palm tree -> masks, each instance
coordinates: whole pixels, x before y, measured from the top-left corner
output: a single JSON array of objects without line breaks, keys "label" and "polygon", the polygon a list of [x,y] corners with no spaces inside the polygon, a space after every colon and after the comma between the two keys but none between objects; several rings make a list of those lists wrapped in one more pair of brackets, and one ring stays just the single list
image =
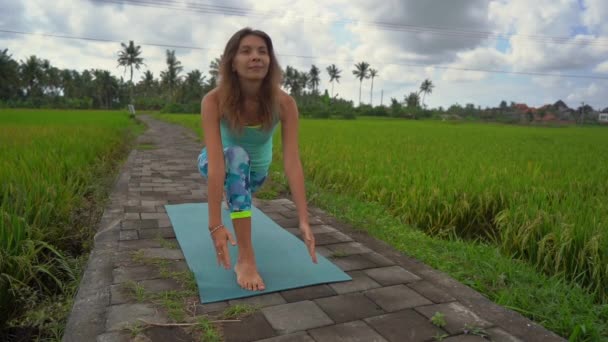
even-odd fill
[{"label": "palm tree", "polygon": [[359,105],[360,107],[361,103],[361,94],[362,80],[365,78],[369,78],[369,63],[362,61],[362,62],[355,64],[355,70],[353,70],[353,74],[360,80]]},{"label": "palm tree", "polygon": [[166,50],[166,56],[167,70],[161,72],[161,77],[162,81],[169,89],[170,96],[173,101],[174,98],[174,90],[179,82],[179,74],[183,69],[181,62],[176,59],[175,55],[175,51]]},{"label": "palm tree", "polygon": [[209,81],[210,88],[214,88],[217,84],[217,80],[219,77],[220,68],[221,60],[223,57],[223,53],[219,58],[217,57],[209,63],[209,73],[211,77]]},{"label": "palm tree", "polygon": [[119,56],[117,60],[118,62],[118,66],[123,66],[126,72],[127,68],[130,68],[130,103],[133,104],[133,84],[132,80],[133,76],[133,67],[139,70],[141,65],[145,65],[143,62],[143,58],[139,57],[142,53],[140,45],[135,46],[133,41],[131,39],[128,46],[122,42],[121,45],[123,49],[117,53]]},{"label": "palm tree", "polygon": [[421,85],[420,88],[420,93],[423,93],[422,103],[424,107],[426,107],[424,104],[424,98],[427,93],[432,93],[432,89],[435,87],[429,79],[425,79]]},{"label": "palm tree", "polygon": [[288,65],[285,70],[283,74],[283,84],[285,88],[289,89],[291,95],[296,95],[298,92],[299,87],[297,79],[297,73],[298,71],[294,68]]},{"label": "palm tree", "polygon": [[187,75],[182,86],[183,92],[183,100],[187,102],[192,101],[200,100],[202,96],[203,90],[204,81],[206,77],[197,69],[195,69],[187,74]]},{"label": "palm tree", "polygon": [[369,71],[369,76],[371,79],[370,99],[370,105],[372,105],[373,93],[373,81],[376,76],[378,76],[378,71],[375,69],[371,68]]},{"label": "palm tree", "polygon": [[19,94],[19,65],[16,61],[12,59],[12,55],[7,54],[8,49],[3,49],[5,50],[0,50],[0,99],[11,99],[15,97]]},{"label": "palm tree", "polygon": [[339,83],[339,78],[342,76],[340,75],[341,71],[334,64],[331,65],[326,68],[328,69],[326,69],[330,77],[330,82],[332,85],[332,97],[333,99],[334,88],[334,84],[333,82],[334,80]]},{"label": "palm tree", "polygon": [[155,83],[154,77],[152,72],[148,69],[143,75],[139,84],[142,89],[143,87],[144,97],[145,98],[147,98],[149,91],[154,89]]},{"label": "palm tree", "polygon": [[42,96],[42,86],[43,82],[44,72],[42,67],[43,61],[37,58],[34,54],[24,61],[22,61],[19,67],[22,81],[26,88],[26,94],[28,98],[30,98]]},{"label": "palm tree", "polygon": [[415,92],[411,92],[407,97],[406,95],[405,101],[408,108],[415,108],[419,106],[420,104],[420,98],[419,93]]},{"label": "palm tree", "polygon": [[298,85],[299,83],[299,88],[302,92],[302,95],[305,95],[306,91],[306,89],[308,86],[310,82],[310,75],[306,72],[301,72],[296,70],[296,76]]},{"label": "palm tree", "polygon": [[320,77],[319,79],[320,71],[315,65],[312,65],[312,66],[309,72],[309,83],[311,87],[314,94],[317,94],[317,89],[320,82]]}]

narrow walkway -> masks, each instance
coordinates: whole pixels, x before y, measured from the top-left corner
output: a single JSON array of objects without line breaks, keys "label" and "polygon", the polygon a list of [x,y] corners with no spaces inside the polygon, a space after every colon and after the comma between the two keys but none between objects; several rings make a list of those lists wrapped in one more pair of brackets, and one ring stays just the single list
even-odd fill
[{"label": "narrow walkway", "polygon": [[[163,206],[169,204],[206,201],[206,183],[197,171],[196,158],[202,147],[192,132],[179,126],[158,121],[146,115],[140,115],[149,128],[139,139],[139,144],[152,144],[155,148],[133,150],[123,166],[100,224],[93,250],[67,325],[64,341],[74,342],[157,341],[198,341],[205,340],[188,332],[188,327],[155,326],[138,330],[136,322],[172,323],[171,317],[181,317],[181,322],[192,322],[195,316],[215,317],[234,304],[254,304],[260,309],[236,322],[218,323],[224,341],[435,341],[564,341],[560,337],[519,315],[494,304],[478,293],[447,276],[403,255],[384,243],[352,229],[316,208],[310,208],[312,226],[316,236],[319,253],[329,257],[340,249],[340,255],[330,259],[354,278],[350,282],[321,285],[267,294],[238,300],[202,305],[197,297],[188,298],[185,305],[169,310],[176,302],[149,301],[144,295],[184,290],[185,286],[178,276],[188,269]],[[298,230],[294,204],[288,198],[269,201],[255,201],[256,206],[284,228],[295,234]],[[430,322],[436,312],[442,313],[445,321],[441,328]]]}]

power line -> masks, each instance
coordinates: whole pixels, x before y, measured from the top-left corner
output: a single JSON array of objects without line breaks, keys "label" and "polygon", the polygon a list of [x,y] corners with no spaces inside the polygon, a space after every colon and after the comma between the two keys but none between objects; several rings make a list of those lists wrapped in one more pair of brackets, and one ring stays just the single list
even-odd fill
[{"label": "power line", "polygon": [[[569,74],[558,74],[550,73],[498,70],[493,70],[474,68],[463,68],[447,66],[418,64],[414,63],[385,62],[383,63],[371,63],[377,65],[391,65],[426,68],[429,67],[448,70],[470,71],[505,74],[554,77],[565,78],[596,79],[601,80],[608,80],[608,76],[581,75]],[[11,30],[0,29],[0,32],[27,35],[34,35],[65,39],[93,41],[97,42],[122,43],[119,41],[106,39],[52,34],[27,32]],[[181,45],[150,43],[139,43],[138,45],[187,49],[202,50],[206,50],[222,52],[223,49],[212,48]],[[324,60],[328,62],[334,62],[338,61],[345,62],[355,62],[354,58],[337,59],[333,58],[329,59],[323,57],[292,54],[276,54],[280,57],[291,57],[305,59],[309,59]]]},{"label": "power line", "polygon": [[[361,24],[375,27],[382,30],[412,33],[426,33],[430,34],[456,37],[468,39],[504,39],[507,37],[522,37],[538,43],[549,43],[571,45],[587,45],[608,46],[608,39],[597,38],[593,38],[580,41],[572,41],[572,37],[506,33],[448,28],[444,27],[411,25],[405,24],[399,24],[377,21],[366,21],[351,19],[325,19],[316,17],[294,16],[294,18],[319,21],[320,20],[329,20],[335,23],[344,23]],[[182,3],[171,0],[91,0],[96,2],[145,7],[169,9],[215,15],[222,15],[263,18],[274,17],[278,17],[285,18],[284,14],[277,11],[257,11],[251,9],[227,6],[210,5],[206,4]]]}]

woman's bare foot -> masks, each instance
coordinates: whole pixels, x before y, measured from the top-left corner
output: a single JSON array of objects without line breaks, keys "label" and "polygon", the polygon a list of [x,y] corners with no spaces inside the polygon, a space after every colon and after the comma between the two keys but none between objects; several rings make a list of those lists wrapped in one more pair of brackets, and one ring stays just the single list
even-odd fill
[{"label": "woman's bare foot", "polygon": [[242,288],[253,291],[261,291],[265,289],[265,286],[263,281],[257,270],[255,263],[245,262],[238,262],[234,268],[237,278],[237,282]]}]

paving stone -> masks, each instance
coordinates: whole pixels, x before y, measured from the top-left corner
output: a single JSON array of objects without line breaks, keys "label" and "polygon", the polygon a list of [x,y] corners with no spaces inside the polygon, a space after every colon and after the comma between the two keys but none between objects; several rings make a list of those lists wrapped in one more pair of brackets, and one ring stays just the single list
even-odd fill
[{"label": "paving stone", "polygon": [[402,311],[368,318],[363,320],[377,331],[390,342],[413,342],[432,341],[434,336],[445,334],[445,331],[435,326],[425,317],[410,309]]},{"label": "paving stone", "polygon": [[140,220],[123,220],[121,223],[121,228],[124,229],[141,229],[158,228],[158,220],[154,219],[142,219]]},{"label": "paving stone", "polygon": [[144,258],[155,258],[175,260],[185,260],[184,256],[181,250],[177,249],[157,248],[146,248],[142,249]]},{"label": "paving stone", "polygon": [[199,302],[196,303],[196,307],[195,309],[196,315],[201,315],[210,313],[214,313],[222,311],[228,307],[229,305],[227,301],[220,301],[222,302],[218,302],[202,304]]},{"label": "paving stone", "polygon": [[430,300],[426,299],[416,292],[404,285],[401,284],[393,286],[374,289],[365,292],[366,295],[386,311],[391,312],[423,305],[433,304]]},{"label": "paving stone", "polygon": [[352,293],[343,295],[324,298],[314,300],[332,320],[338,323],[350,321],[378,315],[385,313],[381,308],[363,294],[359,293]]},{"label": "paving stone", "polygon": [[325,247],[321,246],[316,246],[315,249],[316,253],[321,255],[327,258],[328,257],[334,253]]},{"label": "paving stone", "polygon": [[141,201],[141,205],[144,206],[157,206],[166,204],[167,201],[165,200],[155,200],[151,201]]},{"label": "paving stone", "polygon": [[371,261],[364,256],[360,254],[356,254],[343,257],[331,258],[330,261],[336,265],[344,271],[350,271],[363,269],[375,267],[376,265]]},{"label": "paving stone", "polygon": [[305,332],[299,332],[295,333],[286,335],[282,335],[267,339],[260,340],[254,341],[257,342],[316,342]]},{"label": "paving stone", "polygon": [[172,228],[154,228],[150,229],[143,229],[139,231],[139,237],[142,239],[154,239],[159,237],[166,238],[174,238],[176,237],[175,232]]},{"label": "paving stone", "polygon": [[281,296],[288,302],[294,302],[332,296],[337,294],[329,285],[323,284],[322,285],[310,286],[290,290],[282,291],[280,292]]},{"label": "paving stone", "polygon": [[119,247],[119,251],[132,250],[137,250],[146,248],[150,248],[161,247],[159,241],[152,239],[139,239],[137,240],[123,241],[119,241],[118,245]]},{"label": "paving stone", "polygon": [[130,280],[132,281],[136,281],[148,279],[154,279],[160,277],[157,267],[147,265],[142,266],[128,267],[118,267],[113,269],[113,284],[122,283]]},{"label": "paving stone", "polygon": [[286,303],[285,299],[278,293],[269,293],[267,294],[257,295],[249,297],[241,298],[228,301],[229,305],[241,304],[245,304],[258,307],[263,307],[282,304]]},{"label": "paving stone", "polygon": [[168,217],[168,215],[166,213],[162,212],[158,212],[154,213],[142,213],[140,214],[143,220],[144,219],[167,219]]},{"label": "paving stone", "polygon": [[370,252],[372,253],[368,253],[364,254],[367,258],[376,264],[376,265],[381,267],[395,265],[395,262],[391,260],[379,253],[375,252]]},{"label": "paving stone", "polygon": [[514,336],[513,336],[502,329],[497,327],[493,328],[487,329],[484,330],[488,333],[488,335],[493,342],[521,342],[523,341],[518,338]]},{"label": "paving stone", "polygon": [[[171,225],[170,219],[166,218],[168,219],[158,219],[157,221],[158,228],[172,228],[172,223]],[[184,203],[188,203],[190,202],[186,202]]]},{"label": "paving stone", "polygon": [[362,271],[352,271],[347,273],[353,278],[349,281],[339,282],[333,283],[329,285],[335,292],[339,294],[344,294],[359,291],[364,291],[382,286],[369,277]]},{"label": "paving stone", "polygon": [[105,333],[97,336],[96,341],[97,342],[130,342],[131,340],[130,333],[126,332],[125,333],[115,332],[111,332],[109,333]]},{"label": "paving stone", "polygon": [[138,213],[128,212],[130,213],[125,213],[125,219],[132,220],[137,220],[141,219],[140,214]]},{"label": "paving stone", "polygon": [[310,330],[309,333],[316,341],[347,342],[387,342],[384,338],[362,321],[355,321],[334,325],[327,327]]},{"label": "paving stone", "polygon": [[399,266],[387,266],[389,267],[374,268],[363,271],[369,276],[379,283],[385,286],[411,282],[417,280],[421,280],[421,278]]},{"label": "paving stone", "polygon": [[[124,209],[126,213],[152,213],[156,212],[156,210],[154,206],[125,206]],[[146,192],[147,194],[149,192],[142,191],[141,194],[142,195],[146,196]]]},{"label": "paving stone", "polygon": [[134,297],[126,287],[124,283],[119,284],[115,284],[110,286],[110,304],[113,305],[121,304],[137,302]]},{"label": "paving stone", "polygon": [[150,305],[137,303],[135,304],[128,304],[114,305],[109,307],[107,312],[106,331],[114,331],[119,330],[129,324],[134,325],[140,318],[148,321],[152,321],[158,323],[167,323],[167,318],[162,316],[157,309]]},{"label": "paving stone", "polygon": [[482,337],[475,335],[468,335],[463,334],[459,335],[451,336],[442,340],[444,342],[486,342],[489,340]]},{"label": "paving stone", "polygon": [[311,231],[316,234],[328,233],[333,232],[337,232],[339,231],[335,228],[331,226],[327,225],[317,225],[315,226],[311,226]]},{"label": "paving stone", "polygon": [[436,303],[443,303],[457,300],[445,291],[438,288],[427,281],[422,280],[406,284],[411,288],[420,294],[427,298]]},{"label": "paving stone", "polygon": [[466,325],[485,328],[492,326],[492,324],[482,319],[475,314],[460,303],[456,302],[450,302],[452,303],[437,304],[416,308],[414,309],[429,319],[437,312],[444,313],[446,324],[443,328],[451,334],[462,333],[463,329]]},{"label": "paving stone", "polygon": [[145,330],[144,334],[153,342],[159,342],[176,341],[183,342],[196,341],[193,337],[188,334],[182,329],[178,327],[152,327]]},{"label": "paving stone", "polygon": [[159,279],[154,279],[139,281],[138,283],[144,288],[146,293],[158,293],[168,291],[179,291],[185,288],[177,280],[170,278],[165,279],[161,278]]},{"label": "paving stone", "polygon": [[244,318],[239,322],[223,323],[223,333],[224,341],[229,342],[249,342],[249,341],[267,338],[275,336],[275,332],[262,313],[258,311]]},{"label": "paving stone", "polygon": [[266,213],[266,217],[267,216],[273,220],[281,220],[287,218],[284,216],[279,212],[268,212],[270,213]]},{"label": "paving stone", "polygon": [[358,242],[346,242],[344,243],[339,243],[330,245],[326,245],[327,248],[333,252],[342,253],[348,255],[356,254],[369,253],[373,251]]},{"label": "paving stone", "polygon": [[315,234],[315,240],[316,244],[320,246],[330,244],[335,244],[337,243],[353,241],[352,238],[347,235],[340,232],[328,232],[330,233],[325,233]]},{"label": "paving stone", "polygon": [[267,307],[261,309],[266,318],[273,328],[280,334],[287,334],[298,331],[329,325],[335,323],[312,301],[307,300],[298,302]]},{"label": "paving stone", "polygon": [[137,230],[121,230],[119,234],[119,240],[124,241],[131,240],[135,240],[139,239],[138,232]]}]

